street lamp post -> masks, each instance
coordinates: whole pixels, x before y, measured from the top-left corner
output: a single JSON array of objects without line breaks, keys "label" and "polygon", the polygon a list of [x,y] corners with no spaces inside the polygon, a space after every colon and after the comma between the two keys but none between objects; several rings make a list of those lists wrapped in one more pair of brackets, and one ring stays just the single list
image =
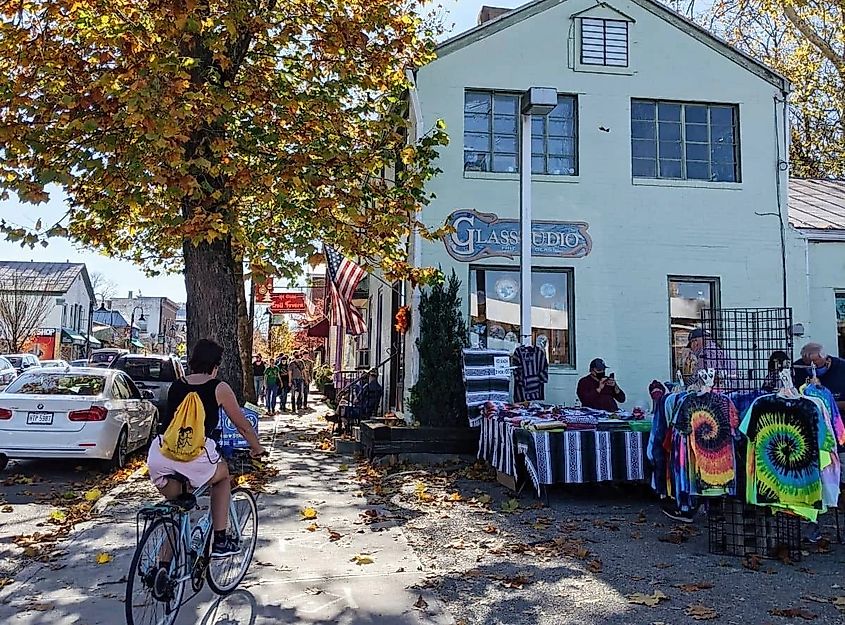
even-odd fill
[{"label": "street lamp post", "polygon": [[532,323],[531,319],[532,299],[532,202],[531,185],[532,163],[532,116],[547,116],[557,105],[557,92],[556,88],[540,87],[531,87],[521,96],[521,135],[520,158],[520,272],[521,276],[520,321],[521,343],[525,345],[532,345]]},{"label": "street lamp post", "polygon": [[129,333],[128,348],[131,353],[131,342],[133,338],[133,334],[135,317],[135,311],[140,309],[141,313],[139,319],[142,322],[146,321],[144,314],[144,310],[142,306],[137,305],[132,309],[130,324]]}]

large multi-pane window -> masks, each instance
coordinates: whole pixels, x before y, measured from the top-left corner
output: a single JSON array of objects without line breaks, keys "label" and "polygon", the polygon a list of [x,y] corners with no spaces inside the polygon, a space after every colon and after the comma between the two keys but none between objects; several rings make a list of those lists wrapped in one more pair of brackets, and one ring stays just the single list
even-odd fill
[{"label": "large multi-pane window", "polygon": [[[519,146],[520,128],[519,95],[506,93],[470,90],[465,93],[464,126],[464,171],[475,171],[515,173],[519,171]],[[577,175],[577,136],[576,97],[559,95],[557,106],[546,119],[536,116],[532,121],[532,173],[559,175]]]},{"label": "large multi-pane window", "polygon": [[[520,274],[518,268],[475,267],[470,270],[470,342],[472,346],[513,351],[520,342]],[[574,341],[573,282],[571,269],[560,270],[533,268],[532,273],[531,332],[532,344],[545,350],[550,365],[574,366]]]},{"label": "large multi-pane window", "polygon": [[738,134],[738,107],[730,105],[697,104],[642,100],[632,100],[631,107],[632,153],[632,173],[634,178],[652,178],[711,181],[716,182],[740,182]]}]

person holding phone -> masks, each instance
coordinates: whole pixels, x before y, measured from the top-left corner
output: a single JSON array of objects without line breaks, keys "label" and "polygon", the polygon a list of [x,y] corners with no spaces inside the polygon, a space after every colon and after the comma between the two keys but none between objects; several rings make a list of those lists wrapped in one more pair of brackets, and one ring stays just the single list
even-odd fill
[{"label": "person holding phone", "polygon": [[590,363],[590,373],[579,380],[577,387],[577,395],[582,405],[586,407],[609,412],[615,412],[619,410],[618,403],[626,402],[626,395],[616,382],[614,373],[607,374],[607,365],[601,358],[595,358]]}]

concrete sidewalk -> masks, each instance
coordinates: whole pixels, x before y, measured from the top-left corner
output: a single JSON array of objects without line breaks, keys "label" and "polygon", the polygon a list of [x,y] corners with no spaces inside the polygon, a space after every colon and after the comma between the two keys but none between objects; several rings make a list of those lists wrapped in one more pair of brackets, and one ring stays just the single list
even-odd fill
[{"label": "concrete sidewalk", "polygon": [[[280,472],[259,498],[259,541],[251,568],[240,589],[228,597],[217,599],[207,588],[180,610],[179,625],[302,623],[349,625],[401,625],[422,624],[452,625],[454,621],[432,594],[411,588],[424,578],[421,564],[398,526],[392,521],[367,524],[361,514],[372,509],[357,493],[352,467],[345,471],[344,459],[315,449],[314,436],[321,426],[316,413],[298,416],[280,415],[274,421],[266,419],[261,422],[262,438],[272,451],[271,462]],[[139,480],[97,520],[80,527],[61,548],[66,552],[50,564],[31,565],[17,576],[17,581],[0,591],[0,622],[9,625],[117,625],[124,622],[125,579],[135,544],[135,510],[157,494],[145,480]],[[303,521],[300,512],[306,506],[318,510],[315,521]],[[105,552],[113,558],[108,564],[97,565],[97,554]],[[372,564],[356,564],[355,555],[368,555]],[[425,609],[413,607],[422,594]],[[308,529],[312,522],[318,526],[313,532]]]}]

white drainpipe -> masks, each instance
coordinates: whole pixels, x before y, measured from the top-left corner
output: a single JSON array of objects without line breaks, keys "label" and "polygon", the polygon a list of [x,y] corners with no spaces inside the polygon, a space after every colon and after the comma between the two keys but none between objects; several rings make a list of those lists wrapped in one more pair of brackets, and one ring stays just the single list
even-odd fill
[{"label": "white drainpipe", "polygon": [[[417,382],[419,374],[419,360],[416,348],[416,341],[419,336],[420,319],[419,310],[421,293],[419,287],[412,287],[411,302],[411,319],[409,336],[406,340],[406,365],[407,377],[405,385],[405,392]],[[410,106],[413,118],[412,136],[409,136],[409,144],[415,144],[424,123],[413,71],[406,69],[406,76],[410,84],[409,92]],[[412,234],[413,268],[419,268],[422,264],[422,239],[419,229],[415,227]],[[419,208],[416,216],[418,221],[422,220]]]}]

